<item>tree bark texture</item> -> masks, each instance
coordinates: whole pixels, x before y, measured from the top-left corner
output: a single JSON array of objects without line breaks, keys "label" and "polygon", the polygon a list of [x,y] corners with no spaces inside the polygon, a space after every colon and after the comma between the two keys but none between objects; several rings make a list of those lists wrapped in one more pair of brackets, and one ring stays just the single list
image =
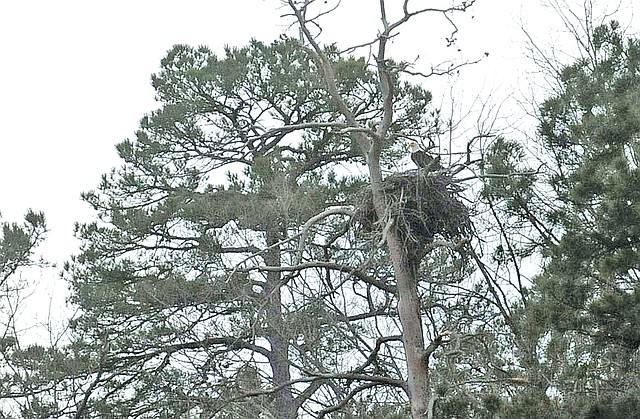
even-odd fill
[{"label": "tree bark texture", "polygon": [[387,238],[388,245],[397,283],[398,313],[402,328],[402,335],[407,367],[407,383],[411,408],[411,415],[413,419],[424,418],[428,409],[429,391],[428,366],[424,356],[424,343],[422,319],[420,313],[420,302],[417,290],[417,279],[412,268],[412,263],[407,259],[406,250],[395,233],[391,233]]},{"label": "tree bark texture", "polygon": [[[271,347],[271,354],[269,362],[273,375],[273,387],[281,387],[275,394],[278,418],[287,419],[292,419],[296,417],[296,408],[291,388],[287,385],[291,380],[288,355],[288,340],[284,333],[284,329],[281,296],[281,271],[271,271],[266,274],[266,285],[264,290],[266,302],[265,310],[268,326],[267,339]],[[266,233],[266,243],[269,248],[264,254],[264,261],[267,266],[280,266],[281,262],[280,248],[277,246],[271,247],[280,240],[277,231],[274,227],[269,227]]]},{"label": "tree bark texture", "polygon": [[[421,311],[421,304],[419,300],[415,265],[420,261],[409,261],[405,247],[395,230],[391,228],[388,233],[386,239],[397,285],[397,307],[399,319],[402,327],[402,340],[406,358],[408,395],[411,407],[411,418],[418,419],[426,417],[429,406],[429,378],[428,363],[425,356],[425,349]],[[368,160],[374,206],[379,220],[384,220],[387,207],[385,198],[382,190],[382,176],[378,157],[370,155]]]}]

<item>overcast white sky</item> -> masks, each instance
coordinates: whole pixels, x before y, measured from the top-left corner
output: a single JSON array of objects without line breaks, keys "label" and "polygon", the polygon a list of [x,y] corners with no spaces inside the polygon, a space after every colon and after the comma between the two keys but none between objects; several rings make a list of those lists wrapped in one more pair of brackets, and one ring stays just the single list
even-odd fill
[{"label": "overcast white sky", "polygon": [[[82,0],[21,0],[0,2],[0,170],[0,210],[3,220],[19,221],[28,208],[45,212],[50,232],[41,250],[44,257],[60,264],[77,250],[72,233],[74,221],[90,221],[94,215],[80,199],[80,193],[97,187],[102,174],[119,164],[113,145],[133,135],[141,116],[157,107],[149,80],[166,51],[174,44],[206,45],[219,52],[224,45],[243,46],[252,38],[270,42],[286,29],[279,0],[180,0],[112,0],[103,2]],[[545,43],[561,40],[560,29],[538,0],[478,0],[473,10],[460,18],[459,57],[473,59],[486,51],[491,54],[483,63],[465,70],[474,75],[470,83],[468,78],[463,92],[470,97],[479,92],[499,91],[498,97],[526,82],[527,62],[522,60],[524,44],[518,23],[522,20],[535,32],[547,36]],[[328,18],[323,34],[323,41],[338,41],[343,46],[370,39],[376,30],[364,24],[370,20],[376,26],[377,0],[343,0],[344,11]],[[421,63],[436,62],[446,58],[443,37],[450,35],[436,20],[419,20],[391,48],[400,58],[413,59],[420,54]],[[633,0],[623,1],[624,17],[631,20]],[[49,276],[44,274],[41,289],[53,292]]]}]

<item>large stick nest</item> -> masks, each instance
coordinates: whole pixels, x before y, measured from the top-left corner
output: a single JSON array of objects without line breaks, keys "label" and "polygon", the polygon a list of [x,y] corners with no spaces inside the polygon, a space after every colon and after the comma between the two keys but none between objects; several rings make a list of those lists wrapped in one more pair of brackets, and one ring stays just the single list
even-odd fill
[{"label": "large stick nest", "polygon": [[468,208],[455,196],[458,191],[451,178],[445,174],[420,170],[418,171],[391,175],[382,182],[382,190],[386,211],[382,220],[377,217],[373,201],[372,192],[369,186],[360,194],[356,203],[358,224],[365,233],[378,233],[382,238],[386,233],[385,229],[393,228],[405,244],[409,256],[419,261],[432,249],[436,238],[458,245],[466,241],[471,231]]}]

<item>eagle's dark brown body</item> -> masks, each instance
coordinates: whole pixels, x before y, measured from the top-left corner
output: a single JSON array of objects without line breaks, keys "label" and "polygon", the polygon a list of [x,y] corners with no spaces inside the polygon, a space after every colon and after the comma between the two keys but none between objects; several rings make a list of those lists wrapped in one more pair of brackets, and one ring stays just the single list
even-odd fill
[{"label": "eagle's dark brown body", "polygon": [[429,171],[434,171],[438,170],[442,168],[440,164],[439,158],[435,158],[423,150],[419,149],[417,143],[412,143],[408,146],[411,152],[411,158],[414,163],[420,168]]}]

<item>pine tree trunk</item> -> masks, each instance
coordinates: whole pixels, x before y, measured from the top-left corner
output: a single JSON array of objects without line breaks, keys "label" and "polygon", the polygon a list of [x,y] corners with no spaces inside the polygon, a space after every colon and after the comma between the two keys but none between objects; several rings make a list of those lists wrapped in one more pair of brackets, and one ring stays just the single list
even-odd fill
[{"label": "pine tree trunk", "polygon": [[[425,350],[421,312],[421,306],[418,293],[416,270],[412,268],[418,261],[408,261],[407,250],[393,228],[388,231],[386,239],[397,285],[398,313],[402,329],[402,340],[406,358],[407,374],[407,383],[412,419],[421,419],[426,417],[429,404],[429,377],[428,365],[425,359]],[[385,219],[385,213],[387,209],[386,202],[382,189],[382,178],[379,161],[374,157],[370,156],[368,160],[373,200],[374,205],[378,219]]]},{"label": "pine tree trunk", "polygon": [[429,383],[428,366],[425,360],[424,353],[425,349],[423,332],[422,319],[420,313],[420,302],[417,290],[417,281],[414,271],[411,267],[412,263],[407,259],[406,250],[395,234],[391,233],[387,238],[390,254],[394,269],[397,286],[398,304],[398,313],[402,328],[402,334],[407,366],[407,382],[411,407],[411,418],[417,419],[426,417],[429,402]]},{"label": "pine tree trunk", "polygon": [[[287,419],[292,419],[296,417],[295,407],[291,387],[287,385],[291,380],[288,355],[288,340],[286,336],[283,321],[281,298],[281,272],[268,272],[265,290],[267,323],[268,323],[267,339],[271,347],[271,354],[269,362],[273,375],[273,386],[282,388],[275,393],[278,418]],[[281,266],[280,248],[276,246],[265,252],[264,261],[267,266]],[[267,241],[267,246],[270,247],[278,242],[278,233],[271,229],[266,231]]]}]

